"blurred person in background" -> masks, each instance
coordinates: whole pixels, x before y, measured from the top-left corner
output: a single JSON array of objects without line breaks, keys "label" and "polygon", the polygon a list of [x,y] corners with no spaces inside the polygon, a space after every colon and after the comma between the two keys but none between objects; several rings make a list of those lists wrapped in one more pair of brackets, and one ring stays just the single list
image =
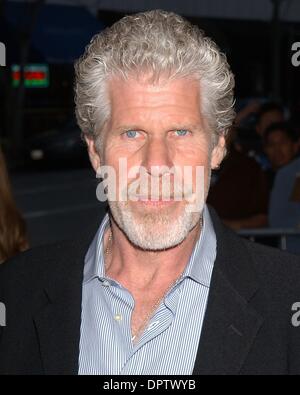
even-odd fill
[{"label": "blurred person in background", "polygon": [[288,164],[298,155],[299,151],[299,136],[288,123],[284,123],[274,123],[269,126],[266,130],[263,137],[264,143],[264,150],[266,154],[271,167],[266,170],[270,192],[272,189],[276,173],[282,167]]},{"label": "blurred person in background", "polygon": [[0,263],[27,249],[28,245],[25,222],[15,204],[12,192],[3,151],[0,148]]},{"label": "blurred person in background", "polygon": [[255,128],[243,138],[244,133],[239,136],[241,141],[240,150],[247,154],[250,157],[254,158],[259,165],[264,171],[271,167],[267,157],[264,151],[263,137],[267,128],[274,123],[284,122],[284,112],[283,108],[279,103],[270,101],[263,104],[261,104],[257,101],[251,102],[237,114],[235,122],[235,127],[240,127],[245,121],[248,118],[252,115],[256,116]]},{"label": "blurred person in background", "polygon": [[282,107],[279,103],[273,102],[265,102],[260,108],[257,115],[256,130],[257,135],[261,138],[260,139],[261,143],[265,132],[268,127],[274,123],[284,122],[284,112]]},{"label": "blurred person in background", "polygon": [[235,144],[235,139],[237,132],[237,128],[232,128],[227,138],[228,154],[222,163],[219,170],[214,172],[208,197],[208,203],[215,209],[226,225],[235,230],[246,228],[256,228],[265,227],[267,223],[268,202],[269,198],[266,178],[264,173],[256,161],[243,153],[238,151]]}]

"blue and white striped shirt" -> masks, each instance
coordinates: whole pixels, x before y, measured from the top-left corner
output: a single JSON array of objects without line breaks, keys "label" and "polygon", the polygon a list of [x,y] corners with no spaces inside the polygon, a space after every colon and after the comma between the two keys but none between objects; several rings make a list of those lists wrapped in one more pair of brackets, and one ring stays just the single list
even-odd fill
[{"label": "blue and white striped shirt", "polygon": [[104,275],[103,235],[109,224],[109,214],[105,216],[85,258],[84,277],[82,292],[82,313],[79,360],[79,374],[108,375],[190,375],[193,371],[206,308],[212,272],[216,255],[216,237],[208,209],[205,205],[203,216],[203,227],[180,281],[169,291],[154,314],[137,344],[133,344],[131,337],[131,316],[134,305],[134,300],[130,292],[119,283]]}]

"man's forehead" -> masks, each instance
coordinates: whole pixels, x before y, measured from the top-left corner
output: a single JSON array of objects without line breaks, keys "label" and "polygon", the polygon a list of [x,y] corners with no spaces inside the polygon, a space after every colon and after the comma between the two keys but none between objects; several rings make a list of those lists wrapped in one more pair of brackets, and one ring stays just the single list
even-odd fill
[{"label": "man's forehead", "polygon": [[200,92],[199,85],[195,80],[184,78],[180,78],[168,81],[161,84],[152,84],[146,81],[132,79],[125,79],[119,78],[110,80],[109,91],[110,102],[112,113],[114,110],[119,113],[123,111],[125,112],[142,108],[157,111],[163,107],[167,110],[169,106],[171,111],[173,107],[180,111],[180,109],[188,112],[198,110],[200,103]]},{"label": "man's forehead", "polygon": [[138,78],[132,77],[124,78],[120,76],[114,76],[109,79],[108,83],[110,94],[114,94],[114,92],[118,92],[122,91],[123,93],[130,92],[137,92],[152,95],[168,93],[171,91],[182,92],[189,92],[190,88],[196,92],[199,92],[200,88],[199,82],[193,77],[180,77],[169,79],[163,78],[156,82],[151,82],[147,74]]}]

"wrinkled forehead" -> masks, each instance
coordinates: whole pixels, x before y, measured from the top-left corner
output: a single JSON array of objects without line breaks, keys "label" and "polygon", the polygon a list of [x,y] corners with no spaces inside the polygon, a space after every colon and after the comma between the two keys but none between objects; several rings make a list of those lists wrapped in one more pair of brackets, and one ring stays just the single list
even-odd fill
[{"label": "wrinkled forehead", "polygon": [[165,79],[157,83],[150,82],[146,75],[143,79],[115,77],[109,80],[109,98],[111,109],[111,115],[114,120],[127,119],[129,122],[132,117],[144,116],[142,117],[153,116],[176,117],[177,114],[179,119],[183,117],[192,118],[196,121],[200,119],[201,114],[200,110],[201,104],[201,94],[199,82],[194,78],[189,78],[185,77],[168,80]]}]

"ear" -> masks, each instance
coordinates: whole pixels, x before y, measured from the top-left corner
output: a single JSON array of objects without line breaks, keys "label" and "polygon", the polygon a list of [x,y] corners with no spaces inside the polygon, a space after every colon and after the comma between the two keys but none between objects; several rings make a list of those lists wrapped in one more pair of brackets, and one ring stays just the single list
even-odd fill
[{"label": "ear", "polygon": [[98,153],[96,148],[94,139],[90,137],[85,136],[85,140],[87,145],[89,158],[93,168],[94,168],[95,172],[98,173],[100,166],[100,157]]},{"label": "ear", "polygon": [[218,136],[217,144],[214,146],[211,157],[211,169],[215,169],[219,167],[224,158],[226,154],[226,139],[223,133],[222,135]]}]

